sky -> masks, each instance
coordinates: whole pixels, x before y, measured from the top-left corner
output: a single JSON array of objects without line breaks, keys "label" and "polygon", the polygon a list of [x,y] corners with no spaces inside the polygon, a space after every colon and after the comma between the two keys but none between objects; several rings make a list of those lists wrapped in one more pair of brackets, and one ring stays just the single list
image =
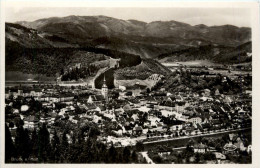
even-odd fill
[{"label": "sky", "polygon": [[6,22],[27,21],[32,21],[43,18],[54,17],[62,17],[72,15],[86,16],[103,15],[126,20],[133,19],[146,22],[159,21],[168,21],[173,20],[191,24],[191,25],[204,24],[208,26],[221,25],[229,24],[234,25],[240,27],[251,27],[251,12],[249,8],[234,8],[230,7],[220,8],[190,8],[178,7],[180,8],[172,7],[164,8],[159,7],[157,8],[131,7],[133,8],[125,7],[106,7],[108,8],[100,7],[9,7],[5,9],[5,16]]}]

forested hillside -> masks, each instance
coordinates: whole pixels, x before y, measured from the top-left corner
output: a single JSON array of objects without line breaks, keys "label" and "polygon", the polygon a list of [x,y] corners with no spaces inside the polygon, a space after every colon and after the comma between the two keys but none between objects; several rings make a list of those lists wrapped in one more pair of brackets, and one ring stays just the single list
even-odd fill
[{"label": "forested hillside", "polygon": [[225,46],[221,46],[209,45],[197,47],[192,47],[187,49],[179,50],[168,53],[162,54],[158,56],[158,60],[161,62],[170,62],[181,61],[202,60],[209,60],[218,63],[222,63],[229,64],[236,63],[251,62],[251,57],[247,55],[250,53],[251,55],[252,51],[252,44],[251,42],[247,42],[247,43],[240,45],[236,47]]}]

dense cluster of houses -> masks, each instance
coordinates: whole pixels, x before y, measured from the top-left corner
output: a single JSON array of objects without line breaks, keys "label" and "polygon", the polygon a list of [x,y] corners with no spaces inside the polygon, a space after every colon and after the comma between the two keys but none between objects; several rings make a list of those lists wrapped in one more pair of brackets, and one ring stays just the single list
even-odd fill
[{"label": "dense cluster of houses", "polygon": [[[228,133],[228,138],[226,144],[222,145],[221,146],[221,147],[217,149],[216,146],[217,146],[222,142],[217,142],[213,144],[208,144],[200,142],[196,142],[192,145],[189,145],[189,149],[188,150],[189,152],[193,152],[193,154],[186,155],[184,156],[189,158],[178,158],[181,159],[185,164],[186,160],[184,159],[189,159],[189,162],[194,162],[195,160],[195,156],[196,154],[203,155],[212,154],[210,155],[214,157],[208,158],[210,157],[204,158],[209,160],[206,161],[212,161],[219,164],[223,163],[228,162],[228,156],[232,155],[233,156],[238,156],[242,153],[252,154],[252,146],[249,142],[248,144],[248,139],[245,138],[236,133],[230,133],[229,135]],[[150,156],[154,156],[157,155],[166,160],[169,159],[177,159],[178,155],[175,154],[180,152],[181,154],[182,150],[177,150],[167,145],[160,145],[150,150],[149,151]]]},{"label": "dense cluster of houses", "polygon": [[[108,90],[105,83],[100,91],[94,90],[86,87],[70,88],[54,86],[46,87],[7,88],[5,93],[6,101],[6,106],[12,107],[12,112],[24,121],[24,127],[30,129],[37,128],[39,123],[47,123],[51,129],[55,123],[60,120],[68,121],[75,124],[82,122],[92,122],[98,125],[100,131],[113,138],[114,142],[121,142],[122,138],[127,139],[134,137],[138,140],[151,141],[159,137],[164,137],[189,136],[203,134],[209,134],[213,132],[240,128],[251,127],[252,108],[251,99],[251,92],[247,92],[242,95],[220,94],[218,89],[212,90],[206,89],[197,92],[193,92],[189,89],[175,94],[169,93],[163,88],[155,92],[147,92],[146,87],[137,83],[130,86],[121,86],[112,90]],[[35,114],[26,115],[26,111],[30,110],[30,98],[40,102],[46,112],[37,111]],[[12,106],[13,102],[20,99],[27,100],[17,108]],[[62,104],[64,107],[57,107],[57,104]],[[102,138],[108,140],[108,137],[100,137]]]}]

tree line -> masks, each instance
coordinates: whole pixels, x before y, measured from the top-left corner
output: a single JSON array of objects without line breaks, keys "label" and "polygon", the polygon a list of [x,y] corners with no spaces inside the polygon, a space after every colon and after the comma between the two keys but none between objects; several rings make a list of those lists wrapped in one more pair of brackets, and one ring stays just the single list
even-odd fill
[{"label": "tree line", "polygon": [[85,127],[88,131],[87,136],[84,138],[83,127],[79,132],[78,136],[72,136],[68,138],[69,133],[65,130],[60,134],[55,129],[53,135],[50,139],[50,134],[45,123],[41,125],[38,130],[34,129],[31,133],[28,129],[24,129],[22,125],[18,126],[15,132],[14,141],[12,138],[11,133],[7,125],[5,125],[5,162],[8,163],[22,162],[29,163],[145,163],[145,160],[138,157],[138,154],[135,149],[130,149],[129,147],[117,148],[114,147],[113,144],[109,146],[107,144],[97,141],[98,130],[89,127]]},{"label": "tree line", "polygon": [[71,62],[74,57],[73,56],[76,51],[83,51],[92,52],[96,54],[104,54],[109,56],[113,58],[120,59],[119,64],[120,68],[129,67],[137,65],[141,63],[141,57],[137,55],[130,54],[113,50],[105,49],[101,49],[92,47],[74,48],[26,48],[15,42],[9,41],[6,46],[6,69],[14,71],[21,71],[27,73],[31,73],[46,74],[49,76],[54,76],[58,73],[63,69],[64,69],[67,64]]},{"label": "tree line", "polygon": [[60,74],[62,75],[61,80],[62,81],[79,80],[81,78],[85,78],[94,74],[100,69],[94,65],[90,65],[87,67],[83,67],[79,68],[77,67],[67,71],[68,72],[64,72],[64,70],[62,67]]}]

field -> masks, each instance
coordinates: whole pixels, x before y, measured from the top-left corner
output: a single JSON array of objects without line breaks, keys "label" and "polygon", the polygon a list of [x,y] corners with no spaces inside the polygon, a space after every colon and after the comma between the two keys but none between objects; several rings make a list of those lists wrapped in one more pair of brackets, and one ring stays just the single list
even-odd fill
[{"label": "field", "polygon": [[161,64],[167,67],[176,66],[184,65],[185,66],[199,66],[197,67],[204,66],[217,66],[221,65],[221,64],[210,62],[212,61],[204,60],[196,60],[194,61],[177,62],[162,62]]},{"label": "field", "polygon": [[[167,67],[172,71],[175,71],[177,67],[184,66],[191,67],[192,69],[195,68],[202,68],[205,66],[212,67],[216,66],[220,66],[223,64],[214,63],[210,61],[206,60],[198,60],[194,61],[178,62],[171,62],[163,63],[161,64]],[[222,74],[222,75],[231,77],[239,75],[248,75],[246,74],[252,75],[252,71],[246,70],[233,70],[230,72],[227,71],[229,70],[215,69],[213,70],[206,70],[210,72],[210,73],[217,74]],[[244,66],[248,66],[251,64],[249,63],[241,63],[239,64],[233,64],[233,66],[237,66],[239,65]]]},{"label": "field", "polygon": [[126,86],[131,86],[138,83],[138,84],[146,86],[149,88],[153,87],[155,83],[153,81],[149,80],[142,80],[138,79],[134,79],[132,80],[115,80],[115,86],[118,87],[119,85]]},{"label": "field", "polygon": [[11,86],[18,85],[23,84],[21,85],[28,84],[37,84],[38,82],[45,83],[55,83],[56,81],[55,77],[47,77],[46,75],[38,74],[28,74],[20,72],[14,71],[6,71],[5,76],[6,86]]}]

